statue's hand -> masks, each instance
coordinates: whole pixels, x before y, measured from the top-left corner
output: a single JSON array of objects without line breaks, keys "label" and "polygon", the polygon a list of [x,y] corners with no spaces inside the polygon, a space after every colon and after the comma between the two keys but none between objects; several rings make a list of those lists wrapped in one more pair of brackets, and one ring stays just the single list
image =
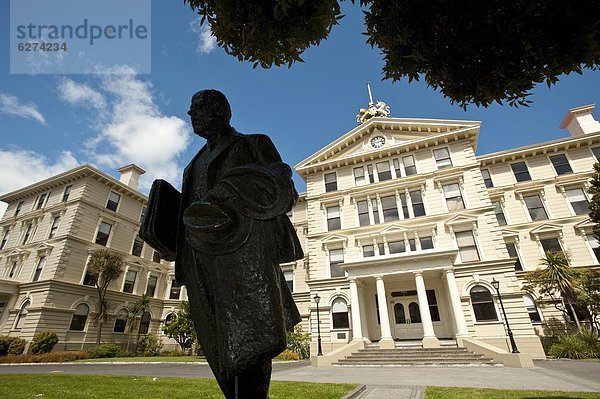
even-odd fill
[{"label": "statue's hand", "polygon": [[195,202],[186,209],[183,216],[183,222],[186,228],[189,232],[193,232],[195,230],[209,230],[225,228],[231,221],[231,217],[219,206],[208,202]]}]

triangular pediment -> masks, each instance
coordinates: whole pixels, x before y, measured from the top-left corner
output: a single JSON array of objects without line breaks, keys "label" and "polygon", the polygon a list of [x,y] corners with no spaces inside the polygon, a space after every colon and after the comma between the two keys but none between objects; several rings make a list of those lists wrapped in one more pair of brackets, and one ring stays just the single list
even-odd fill
[{"label": "triangular pediment", "polygon": [[17,248],[16,248],[12,250],[5,256],[8,258],[17,257],[26,256],[31,252]]},{"label": "triangular pediment", "polygon": [[506,229],[503,229],[502,232],[502,236],[505,237],[518,237],[519,235],[519,231]]},{"label": "triangular pediment", "polygon": [[474,215],[464,214],[458,214],[449,219],[445,221],[445,225],[448,226],[452,226],[461,224],[476,223],[477,223],[478,218]]},{"label": "triangular pediment", "polygon": [[582,233],[582,234],[588,231],[591,231],[596,225],[596,223],[594,222],[589,218],[573,226],[575,230]]},{"label": "triangular pediment", "polygon": [[[300,170],[331,162],[340,161],[349,162],[356,159],[374,157],[390,152],[395,152],[401,147],[410,143],[416,143],[440,136],[440,142],[444,142],[443,135],[458,135],[470,131],[478,131],[480,123],[472,121],[463,121],[398,118],[372,118],[367,122],[358,126],[296,165],[296,170]],[[384,142],[381,147],[373,146],[371,140],[376,137],[383,137],[378,143]]]},{"label": "triangular pediment", "polygon": [[560,225],[549,223],[545,223],[531,230],[530,233],[535,235],[538,234],[549,233],[553,232],[562,231],[562,226]]},{"label": "triangular pediment", "polygon": [[52,250],[54,246],[44,242],[42,242],[34,248],[34,251],[39,252],[43,252],[50,251]]},{"label": "triangular pediment", "polygon": [[400,233],[404,233],[410,230],[399,224],[394,224],[392,225],[387,227],[383,229],[378,233],[382,235],[387,235]]},{"label": "triangular pediment", "polygon": [[323,239],[322,242],[324,244],[331,243],[335,243],[340,242],[347,241],[348,238],[344,236],[335,234],[332,234]]}]

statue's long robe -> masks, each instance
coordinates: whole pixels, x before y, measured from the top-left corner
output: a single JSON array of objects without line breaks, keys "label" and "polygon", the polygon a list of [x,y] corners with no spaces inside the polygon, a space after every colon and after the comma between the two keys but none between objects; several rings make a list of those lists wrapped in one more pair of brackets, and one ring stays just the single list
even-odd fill
[{"label": "statue's long robe", "polygon": [[[296,233],[286,214],[292,207],[297,197],[291,177],[291,169],[284,164],[269,138],[264,135],[243,135],[234,131],[203,147],[184,171],[177,242],[176,281],[186,286],[199,341],[210,365],[217,378],[231,378],[243,371],[271,359],[286,348],[285,333],[301,319],[279,266],[280,263],[301,259],[303,255]],[[234,221],[223,229],[208,229],[199,235],[191,234],[182,221],[184,213],[193,202],[205,201],[222,206]]]}]

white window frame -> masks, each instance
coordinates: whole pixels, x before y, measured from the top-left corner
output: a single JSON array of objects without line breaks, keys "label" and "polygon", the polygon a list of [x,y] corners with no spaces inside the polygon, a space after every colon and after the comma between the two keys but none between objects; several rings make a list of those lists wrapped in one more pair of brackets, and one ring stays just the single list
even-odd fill
[{"label": "white window frame", "polygon": [[[34,201],[32,211],[39,210],[41,210],[45,208],[48,202],[51,192],[46,192],[38,195]],[[40,197],[42,196],[45,195],[45,197],[40,207],[38,209],[38,205]]]},{"label": "white window frame", "polygon": [[[342,230],[344,225],[343,223],[342,212],[342,207],[341,203],[337,202],[332,203],[324,204],[323,203],[324,217],[325,215],[324,226],[324,231],[335,231]],[[340,222],[340,228],[338,229],[329,230],[329,223],[328,225],[329,215],[328,208],[332,208],[333,207],[338,207],[339,216]]]},{"label": "white window frame", "polygon": [[[351,310],[349,302],[345,297],[339,295],[337,296],[331,300],[330,315],[330,330],[333,331],[350,331],[352,326],[351,314]],[[334,328],[333,321],[333,315],[334,303],[339,300],[344,301],[346,305],[346,310],[348,317],[348,327],[346,328],[342,327],[338,327]]]},{"label": "white window frame", "polygon": [[[73,312],[70,319],[69,324],[67,331],[69,332],[80,333],[86,333],[88,329],[90,321],[92,310],[92,308],[90,304],[84,301],[79,301],[77,301],[73,308],[72,306]],[[88,308],[88,310],[84,327],[82,330],[71,330],[71,325],[77,309],[80,305],[86,305]]]},{"label": "white window frame", "polygon": [[[501,198],[493,198],[491,199],[492,205],[494,208],[494,215],[497,220],[497,215],[495,211],[495,204],[498,203],[500,204],[500,207],[506,223],[505,227],[511,224],[507,214],[503,197]],[[504,227],[498,223],[501,228]]]},{"label": "white window frame", "polygon": [[337,246],[335,247],[326,249],[326,254],[327,274],[328,278],[342,278],[348,275],[346,271],[344,271],[344,276],[339,276],[333,277],[331,274],[331,251],[341,251],[342,255],[342,262],[340,263],[344,263],[346,259],[346,252],[344,247],[342,246]]},{"label": "white window frame", "polygon": [[[484,186],[487,190],[488,189],[495,187],[493,179],[489,168],[483,168],[485,169],[481,169],[481,174],[484,181]],[[491,187],[487,187],[487,186],[485,183],[486,177],[485,179],[484,172],[485,171],[486,171],[489,177],[489,179],[491,183]]]},{"label": "white window frame", "polygon": [[[106,209],[112,212],[118,213],[119,210],[123,199],[123,195],[113,190],[110,190],[105,205],[105,209]],[[108,207],[109,202],[111,197],[111,194],[114,194],[118,196],[119,197],[119,201],[117,203],[116,209],[113,210]]]},{"label": "white window frame", "polygon": [[[595,240],[594,234],[593,236],[593,231],[588,231],[590,232],[583,232],[583,238],[585,241],[586,247],[587,247],[593,262],[596,265],[600,264],[600,259],[597,258],[589,239],[588,240],[588,236],[592,236]],[[600,245],[600,240],[597,240],[599,243]]]},{"label": "white window frame", "polygon": [[92,241],[95,245],[102,245],[96,243],[97,239],[97,235],[101,224],[104,223],[111,225],[111,228],[107,241],[105,248],[110,248],[114,234],[114,230],[117,226],[117,222],[104,218],[100,218],[97,224],[94,235]]},{"label": "white window frame", "polygon": [[[31,274],[30,281],[32,282],[39,281],[40,277],[43,272],[46,265],[48,259],[47,255],[43,254],[36,257],[34,264],[33,273]],[[43,259],[43,264],[41,269],[40,271],[40,275],[37,280],[34,280],[37,271],[40,264],[40,263]]]},{"label": "white window frame", "polygon": [[[139,275],[140,271],[138,268],[127,266],[125,271],[123,274],[123,281],[121,285],[121,290],[119,290],[123,293],[130,294],[136,294],[136,290],[139,280]],[[135,278],[133,282],[132,291],[130,292],[126,292],[124,291],[125,285],[127,281],[127,275],[130,271],[131,272],[135,273]]]},{"label": "white window frame", "polygon": [[[536,190],[517,194],[524,208],[525,213],[527,218],[529,222],[540,222],[544,220],[548,220],[553,219],[552,215],[545,201],[545,194],[544,190]],[[531,216],[530,212],[525,200],[525,197],[530,197],[538,195],[540,201],[548,219],[545,219],[534,221]]]},{"label": "white window frame", "polygon": [[[531,169],[528,163],[525,159],[520,159],[522,160],[516,160],[508,165],[512,176],[515,183],[516,184],[522,183],[534,180],[534,176],[532,174]],[[521,163],[521,162],[525,164],[527,168],[527,171],[531,179],[520,182],[519,182],[516,177],[515,173],[512,167],[512,165],[517,163]]]},{"label": "white window frame", "polygon": [[570,158],[569,157],[567,152],[556,152],[558,153],[547,154],[548,158],[548,162],[549,161],[555,176],[562,176],[557,173],[556,168],[551,158],[555,156],[562,155],[564,155],[571,170],[571,172],[567,173],[566,174],[566,175],[575,173],[573,169],[572,163]]},{"label": "white window frame", "polygon": [[[416,158],[414,154],[410,154],[401,157],[401,163],[400,161],[402,173],[404,177],[418,175],[418,169],[416,165]],[[413,162],[413,165],[409,165],[409,166],[413,166],[415,169],[415,173],[410,175],[409,176],[406,172],[406,166],[404,160],[410,157],[411,157]]]},{"label": "white window frame", "polygon": [[[478,262],[481,262],[485,260],[481,249],[482,248],[478,238],[477,229],[473,227],[468,228],[464,229],[460,228],[457,232],[453,228],[452,236],[455,248],[458,250],[457,257],[457,263],[464,264],[470,264]],[[467,231],[471,232],[475,245],[479,260],[470,261],[464,262],[460,253],[460,248],[458,244],[458,240],[456,236],[457,233],[462,233]]]},{"label": "white window frame", "polygon": [[[62,221],[62,215],[60,214],[55,214],[51,215],[51,222],[48,231],[47,235],[48,239],[56,238],[58,231],[59,228]],[[54,221],[58,218],[58,223],[56,227],[56,231],[54,236],[52,237],[51,238],[52,229],[54,225]]]},{"label": "white window frame", "polygon": [[591,199],[585,187],[585,186],[580,187],[578,186],[574,186],[570,187],[563,187],[564,191],[564,195],[572,216],[584,216],[582,215],[577,215],[570,200],[568,195],[568,191],[578,190],[582,191],[584,196],[588,203],[588,208],[591,203]]},{"label": "white window frame", "polygon": [[159,283],[159,276],[155,275],[156,274],[149,272],[146,279],[146,283],[144,289],[144,294],[146,294],[148,290],[149,284],[149,282],[151,278],[152,277],[156,278],[156,284],[154,288],[154,292],[152,296],[149,297],[154,298],[156,297],[157,290]]},{"label": "white window frame", "polygon": [[[61,203],[66,202],[68,201],[73,190],[73,184],[70,184],[64,187],[61,197]],[[67,192],[66,194],[67,190],[69,190],[68,195]],[[65,200],[65,195],[67,195],[67,197]]]},{"label": "white window frame", "polygon": [[[445,147],[436,148],[431,150],[432,155],[432,159],[434,160],[436,168],[436,170],[448,169],[454,166],[454,164],[452,160],[452,154],[449,146],[445,146]],[[448,158],[446,159],[449,159],[450,163],[448,166],[440,167],[438,162],[440,161],[435,157],[435,152],[444,149],[448,152]]]},{"label": "white window frame", "polygon": [[[339,191],[338,180],[338,176],[337,171],[331,171],[323,173],[323,187],[324,191],[322,192],[327,193],[332,192]],[[336,186],[335,190],[327,191],[327,185],[326,176],[329,175],[334,175],[335,177],[335,186]]]},{"label": "white window frame", "polygon": [[[356,187],[363,186],[368,184],[368,179],[366,171],[364,166],[353,167],[352,172],[354,180],[354,186]],[[358,177],[362,177],[363,184],[358,184],[356,172],[357,170],[361,170],[362,172],[362,176],[358,176]]]},{"label": "white window frame", "polygon": [[[455,210],[451,212],[454,212],[459,212],[463,211],[467,209],[467,205],[462,185],[459,181],[453,182],[455,181],[449,181],[440,183],[441,187],[441,193],[445,211],[450,212],[448,205],[448,197],[446,196],[446,192],[445,188],[451,185],[455,185],[458,187],[458,191],[463,205],[463,209]],[[421,198],[423,195],[421,192]],[[455,198],[457,197],[452,197]],[[424,204],[424,199],[423,202]]]},{"label": "white window frame", "polygon": [[536,236],[536,240],[538,245],[538,249],[543,258],[544,257],[546,256],[545,251],[542,244],[542,240],[555,238],[558,242],[562,252],[567,255],[563,241],[562,232],[557,232],[557,234],[543,234],[543,236],[542,237]]},{"label": "white window frame", "polygon": [[508,244],[513,244],[516,252],[517,253],[517,257],[521,265],[522,270],[515,270],[518,272],[524,272],[527,270],[525,265],[523,256],[522,256],[520,247],[519,242],[515,239],[505,239],[504,241],[508,253]]}]

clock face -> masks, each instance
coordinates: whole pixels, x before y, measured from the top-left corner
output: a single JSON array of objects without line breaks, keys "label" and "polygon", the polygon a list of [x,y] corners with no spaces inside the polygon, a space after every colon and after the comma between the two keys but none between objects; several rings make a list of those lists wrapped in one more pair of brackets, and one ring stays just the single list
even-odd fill
[{"label": "clock face", "polygon": [[384,146],[385,142],[385,138],[382,136],[375,136],[377,137],[373,137],[370,142],[372,147],[375,148],[380,148]]}]

